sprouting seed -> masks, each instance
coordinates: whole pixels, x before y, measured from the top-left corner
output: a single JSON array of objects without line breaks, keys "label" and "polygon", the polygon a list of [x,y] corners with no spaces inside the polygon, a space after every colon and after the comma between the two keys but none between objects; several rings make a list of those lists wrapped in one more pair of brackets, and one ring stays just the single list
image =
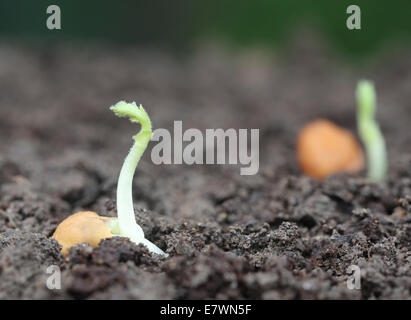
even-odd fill
[{"label": "sprouting seed", "polygon": [[139,133],[133,137],[134,143],[126,158],[122,167],[118,181],[117,190],[117,208],[118,218],[103,217],[94,212],[86,211],[76,213],[71,215],[60,223],[57,228],[52,237],[57,240],[62,247],[62,251],[63,255],[67,255],[69,249],[73,246],[80,243],[86,243],[94,247],[98,246],[101,240],[117,236],[127,237],[133,242],[137,244],[141,243],[147,246],[150,251],[162,255],[167,255],[161,249],[145,238],[142,228],[137,224],[134,214],[132,192],[132,184],[134,173],[140,159],[152,137],[151,124],[149,116],[141,105],[139,107],[134,103],[128,103],[121,101],[110,108],[118,117],[128,117],[132,122],[141,123],[141,129]]}]

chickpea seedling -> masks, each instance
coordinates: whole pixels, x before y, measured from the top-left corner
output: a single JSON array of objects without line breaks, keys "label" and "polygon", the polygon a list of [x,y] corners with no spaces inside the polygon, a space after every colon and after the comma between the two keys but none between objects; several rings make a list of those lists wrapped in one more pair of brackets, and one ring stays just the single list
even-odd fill
[{"label": "chickpea seedling", "polygon": [[157,254],[166,255],[163,251],[154,244],[145,238],[142,228],[137,224],[134,213],[132,193],[132,183],[135,170],[143,153],[152,137],[152,130],[150,118],[142,106],[137,106],[134,101],[132,104],[121,101],[109,108],[118,116],[129,118],[131,122],[140,123],[142,128],[139,133],[133,137],[134,143],[127,156],[123,164],[119,177],[117,187],[117,218],[103,217],[94,212],[79,212],[72,215],[65,219],[57,228],[53,236],[62,246],[62,253],[66,255],[70,247],[76,244],[83,243],[87,243],[92,246],[97,246],[102,239],[118,236],[127,237],[133,242],[137,244],[141,243],[147,246],[150,251]]}]

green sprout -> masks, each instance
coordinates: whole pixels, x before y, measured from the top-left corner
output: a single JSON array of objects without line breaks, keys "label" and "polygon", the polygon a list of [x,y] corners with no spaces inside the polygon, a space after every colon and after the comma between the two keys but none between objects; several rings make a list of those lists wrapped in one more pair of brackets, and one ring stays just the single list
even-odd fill
[{"label": "green sprout", "polygon": [[166,255],[161,249],[145,238],[143,230],[136,222],[133,205],[132,190],[132,183],[135,170],[143,153],[152,137],[152,130],[150,118],[142,106],[137,106],[135,102],[131,103],[127,103],[124,100],[109,108],[119,117],[127,117],[132,122],[141,124],[141,129],[139,133],[133,137],[134,143],[127,156],[124,162],[119,176],[117,188],[117,209],[118,219],[114,219],[110,224],[111,234],[127,237],[133,242],[137,244],[141,243],[147,246],[150,251],[159,254]]},{"label": "green sprout", "polygon": [[376,105],[376,95],[373,83],[369,81],[363,80],[358,83],[356,92],[357,106],[358,104],[357,113],[357,123],[359,134],[365,146],[367,158],[367,162],[368,178],[375,181],[382,181],[386,178],[387,170],[387,158],[385,142],[378,124],[375,119]]}]

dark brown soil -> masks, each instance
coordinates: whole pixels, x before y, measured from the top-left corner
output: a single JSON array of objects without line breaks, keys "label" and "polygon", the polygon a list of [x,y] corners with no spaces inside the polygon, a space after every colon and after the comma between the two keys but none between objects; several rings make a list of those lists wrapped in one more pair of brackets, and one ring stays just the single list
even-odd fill
[{"label": "dark brown soil", "polygon": [[[154,49],[77,47],[32,48],[0,45],[0,299],[68,299],[77,298],[100,299],[201,299],[210,298],[233,299],[411,299],[411,134],[411,52],[398,53],[376,59],[368,64],[354,67],[340,61],[320,46],[297,42],[286,56],[269,55],[259,50],[235,53],[213,46],[203,47],[187,57],[176,57]],[[107,216],[115,216],[115,193],[118,174],[137,128],[125,120],[118,119],[108,110],[109,106],[122,99],[143,104],[150,114],[154,127],[172,128],[173,120],[183,120],[183,128],[260,128],[260,170],[257,176],[240,176],[237,166],[157,166],[151,163],[149,149],[137,170],[134,185],[136,216],[148,238],[170,254],[168,258],[151,255],[142,244],[137,246],[122,238],[105,239],[98,248],[80,245],[72,249],[66,260],[61,256],[58,245],[50,236],[60,221],[80,209],[92,210]],[[336,175],[321,182],[302,175],[296,162],[295,143],[297,132],[303,124],[319,116],[328,118],[355,132],[354,93],[357,80],[363,76],[375,80],[379,98],[378,117],[388,145],[390,168],[388,181],[380,184],[368,182],[363,172],[357,175]],[[51,264],[62,268],[62,290],[46,289],[47,269]],[[348,267],[354,264],[362,268],[361,290],[349,290],[346,284]]]}]

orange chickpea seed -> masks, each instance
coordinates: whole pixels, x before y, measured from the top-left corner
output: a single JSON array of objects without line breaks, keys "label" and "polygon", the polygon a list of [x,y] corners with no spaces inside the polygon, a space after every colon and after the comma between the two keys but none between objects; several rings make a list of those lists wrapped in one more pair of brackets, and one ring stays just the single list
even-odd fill
[{"label": "orange chickpea seed", "polygon": [[52,237],[57,240],[62,247],[62,252],[64,256],[66,256],[69,248],[77,244],[86,243],[96,248],[102,239],[111,238],[112,234],[107,224],[111,219],[111,218],[99,216],[97,213],[89,211],[84,211],[73,214],[60,223]]},{"label": "orange chickpea seed", "polygon": [[354,173],[359,171],[364,168],[365,163],[362,148],[353,135],[347,130],[336,125],[328,120],[320,119],[311,122],[302,128],[298,137],[297,144],[297,153],[299,165],[306,174],[315,178],[322,179],[335,173],[344,172]]}]

